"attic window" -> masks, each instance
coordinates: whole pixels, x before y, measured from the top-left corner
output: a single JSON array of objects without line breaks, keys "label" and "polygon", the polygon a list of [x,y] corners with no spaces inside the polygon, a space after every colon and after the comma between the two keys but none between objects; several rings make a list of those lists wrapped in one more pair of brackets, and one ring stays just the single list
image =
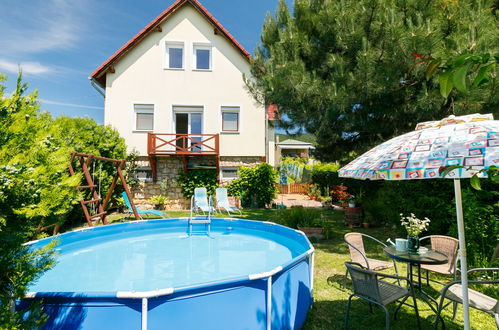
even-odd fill
[{"label": "attic window", "polygon": [[210,45],[198,44],[194,44],[193,50],[194,62],[193,60],[194,68],[192,69],[199,70],[206,70],[208,71],[212,69],[212,50]]},{"label": "attic window", "polygon": [[184,69],[184,44],[181,42],[166,42],[166,49],[165,68],[172,69]]}]

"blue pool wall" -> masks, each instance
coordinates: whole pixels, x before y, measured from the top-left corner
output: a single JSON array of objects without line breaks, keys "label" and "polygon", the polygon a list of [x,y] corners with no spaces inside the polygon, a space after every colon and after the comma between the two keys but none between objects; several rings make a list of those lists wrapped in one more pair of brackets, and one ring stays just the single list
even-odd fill
[{"label": "blue pool wall", "polygon": [[[117,292],[43,292],[29,293],[29,298],[19,302],[18,309],[22,309],[34,299],[43,299],[44,309],[50,318],[43,329],[232,329],[298,329],[302,327],[309,309],[312,304],[313,275],[313,247],[303,233],[292,229],[271,223],[257,221],[226,219],[212,219],[212,230],[235,230],[239,227],[278,233],[298,241],[303,248],[303,252],[277,269],[252,279],[248,276],[187,287],[173,288],[165,294],[146,298],[145,304],[139,293],[133,298],[124,298]],[[187,231],[187,219],[167,219],[133,222],[97,227],[59,235],[60,245],[70,249],[71,244],[83,241],[89,244],[110,235],[125,232],[140,236],[146,231],[164,229]],[[47,244],[52,238],[31,243],[32,247],[37,248]],[[270,306],[268,294],[270,289],[271,301]],[[271,322],[267,322],[269,314]]]}]

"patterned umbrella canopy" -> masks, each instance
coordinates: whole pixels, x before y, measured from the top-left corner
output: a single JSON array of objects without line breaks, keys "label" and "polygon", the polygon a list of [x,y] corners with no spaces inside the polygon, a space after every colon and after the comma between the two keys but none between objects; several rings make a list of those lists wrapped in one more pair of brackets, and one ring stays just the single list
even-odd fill
[{"label": "patterned umbrella canopy", "polygon": [[[492,114],[476,114],[457,117],[452,116],[443,120],[418,124],[415,131],[394,138],[370,150],[339,170],[339,176],[359,179],[384,180],[403,180],[441,178],[440,168],[448,166],[460,166],[449,173],[444,177],[454,179],[454,183],[461,269],[464,326],[465,330],[470,329],[466,248],[461,193],[460,178],[469,178],[481,170],[488,169],[493,166],[499,167],[499,121],[494,121]],[[477,176],[485,176],[486,172],[481,172]]]},{"label": "patterned umbrella canopy", "polygon": [[464,168],[456,169],[449,173],[445,178],[463,178],[470,177],[479,170],[499,165],[499,121],[494,121],[492,114],[481,115],[475,114],[461,117],[450,117],[440,121],[422,123],[417,125],[416,130],[394,138],[368,151],[338,171],[340,177],[349,177],[358,179],[385,180],[403,180],[436,178],[440,177],[439,170],[442,166],[460,165]]}]

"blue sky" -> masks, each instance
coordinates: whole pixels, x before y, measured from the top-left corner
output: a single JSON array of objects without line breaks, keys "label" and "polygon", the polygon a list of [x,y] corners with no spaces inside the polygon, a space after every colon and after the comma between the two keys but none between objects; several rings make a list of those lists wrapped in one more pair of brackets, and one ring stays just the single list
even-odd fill
[{"label": "blue sky", "polygon": [[[89,74],[139,31],[175,1],[173,0],[40,0],[1,0],[0,5],[0,12],[5,13],[0,21],[0,73],[8,74],[7,93],[11,92],[15,84],[19,64],[23,70],[24,80],[30,84],[30,90],[38,89],[42,110],[48,110],[55,116],[62,114],[72,116],[89,116],[103,123],[103,99],[91,86],[88,79]],[[277,0],[200,0],[201,4],[252,54],[258,43],[264,19],[267,12],[274,13],[277,6]]]}]

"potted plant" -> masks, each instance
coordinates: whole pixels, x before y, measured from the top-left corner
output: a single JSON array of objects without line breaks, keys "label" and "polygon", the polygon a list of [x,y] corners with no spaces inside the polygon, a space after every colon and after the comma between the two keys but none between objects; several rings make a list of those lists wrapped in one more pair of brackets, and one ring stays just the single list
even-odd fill
[{"label": "potted plant", "polygon": [[315,184],[311,184],[313,185],[309,185],[307,189],[307,194],[311,200],[318,200],[320,195],[320,190],[318,186]]},{"label": "potted plant", "polygon": [[367,217],[364,217],[364,219],[362,223],[362,227],[365,228],[369,228],[370,226],[370,221],[369,217],[365,216]]},{"label": "potted plant", "polygon": [[343,185],[336,185],[331,187],[331,196],[340,203],[341,206],[345,208],[348,206],[348,198],[352,195],[345,191],[349,188]]},{"label": "potted plant", "polygon": [[402,226],[406,229],[407,233],[408,247],[408,251],[413,253],[417,253],[419,249],[419,235],[428,228],[430,221],[426,216],[424,219],[419,219],[412,213],[408,216],[404,217],[402,213],[400,213]]},{"label": "potted plant", "polygon": [[324,222],[321,215],[321,211],[318,209],[308,209],[301,206],[294,206],[289,209],[282,211],[278,220],[279,223],[286,226],[298,229],[302,231],[309,237],[314,237],[318,239],[324,238]]},{"label": "potted plant", "polygon": [[160,195],[155,195],[150,198],[150,202],[153,204],[155,209],[162,209],[165,205],[168,199],[166,196]]},{"label": "potted plant", "polygon": [[324,237],[324,223],[322,218],[320,217],[313,217],[308,218],[305,218],[302,220],[300,222],[297,229],[300,230],[305,233],[306,236],[310,238],[314,237],[318,239],[323,239]]},{"label": "potted plant", "polygon": [[356,206],[356,202],[355,197],[354,195],[351,195],[346,199],[348,203],[348,207],[350,208],[354,208]]}]

